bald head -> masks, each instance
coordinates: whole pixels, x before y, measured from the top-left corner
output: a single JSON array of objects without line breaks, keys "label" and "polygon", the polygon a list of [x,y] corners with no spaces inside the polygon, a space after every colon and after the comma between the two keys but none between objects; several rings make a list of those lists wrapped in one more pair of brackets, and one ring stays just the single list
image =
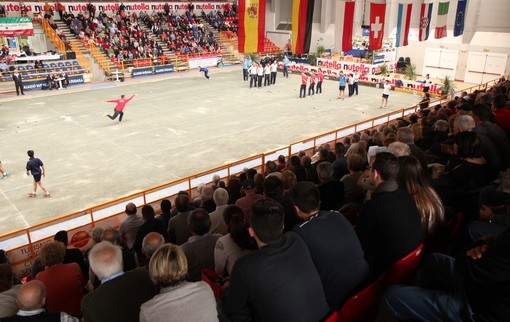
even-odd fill
[{"label": "bald head", "polygon": [[161,234],[154,232],[150,232],[150,233],[146,235],[143,239],[142,244],[142,248],[143,252],[147,258],[151,258],[154,253],[159,247],[165,243],[165,239],[164,238]]},{"label": "bald head", "polygon": [[45,297],[46,293],[45,286],[41,281],[36,280],[32,280],[23,285],[19,290],[17,296],[17,301],[18,305],[21,310],[30,311],[38,309],[43,307],[45,303]]},{"label": "bald head", "polygon": [[133,203],[128,203],[125,208],[125,213],[128,215],[136,215],[137,209],[135,204]]}]

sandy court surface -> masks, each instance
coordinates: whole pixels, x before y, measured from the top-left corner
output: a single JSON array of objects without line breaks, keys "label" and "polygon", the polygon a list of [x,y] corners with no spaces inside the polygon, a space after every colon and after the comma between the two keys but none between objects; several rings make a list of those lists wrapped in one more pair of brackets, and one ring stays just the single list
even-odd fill
[{"label": "sandy court surface", "polygon": [[[211,79],[207,80],[197,71],[175,74],[165,79],[137,79],[121,84],[84,85],[57,92],[29,92],[22,98],[7,96],[0,98],[0,160],[12,175],[0,181],[0,235],[111,200],[252,155],[279,148],[300,140],[417,103],[420,96],[391,91],[388,109],[379,109],[382,89],[360,86],[360,94],[342,101],[337,99],[338,91],[337,81],[324,81],[322,94],[298,100],[300,76],[292,75],[287,79],[282,78],[280,72],[275,86],[250,89],[247,82],[242,82],[242,72],[238,67],[211,70]],[[52,198],[43,198],[40,189],[36,198],[28,198],[27,193],[31,191],[32,178],[25,175],[26,151],[32,148],[45,165],[48,175],[43,181],[52,194]],[[126,106],[124,120],[121,125],[101,116],[106,112],[112,113],[114,105],[105,101],[134,93],[138,95]]]}]

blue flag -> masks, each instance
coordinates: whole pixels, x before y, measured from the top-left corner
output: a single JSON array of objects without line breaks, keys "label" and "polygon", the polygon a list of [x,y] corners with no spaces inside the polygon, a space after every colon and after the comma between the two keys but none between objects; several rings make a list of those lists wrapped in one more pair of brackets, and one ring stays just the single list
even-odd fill
[{"label": "blue flag", "polygon": [[454,29],[454,36],[458,36],[463,34],[465,19],[466,8],[467,4],[467,0],[459,0],[458,2],[455,20]]}]

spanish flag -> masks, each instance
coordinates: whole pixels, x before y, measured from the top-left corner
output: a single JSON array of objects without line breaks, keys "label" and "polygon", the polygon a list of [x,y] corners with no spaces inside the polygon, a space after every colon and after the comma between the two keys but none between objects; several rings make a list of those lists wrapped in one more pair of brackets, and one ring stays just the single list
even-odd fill
[{"label": "spanish flag", "polygon": [[292,50],[294,54],[299,54],[308,53],[310,49],[311,36],[312,32],[312,26],[313,12],[315,0],[293,0],[292,19]]},{"label": "spanish flag", "polygon": [[240,53],[252,53],[263,52],[264,48],[265,18],[266,4],[266,0],[239,0],[238,11],[238,49]]}]

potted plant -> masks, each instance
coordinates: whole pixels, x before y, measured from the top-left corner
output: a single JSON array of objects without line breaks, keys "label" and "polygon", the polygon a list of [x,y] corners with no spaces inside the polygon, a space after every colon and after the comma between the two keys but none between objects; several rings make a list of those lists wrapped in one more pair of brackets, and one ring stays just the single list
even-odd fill
[{"label": "potted plant", "polygon": [[441,90],[442,96],[448,95],[454,93],[454,87],[453,80],[450,76],[446,75],[443,79],[440,79],[441,85]]},{"label": "potted plant", "polygon": [[382,64],[384,65],[381,65],[379,69],[379,73],[382,75],[387,76],[389,75],[388,69],[386,65],[387,64]]},{"label": "potted plant", "polygon": [[412,80],[416,80],[416,65],[412,64],[410,64],[405,67],[405,79]]},{"label": "potted plant", "polygon": [[323,45],[318,45],[317,48],[317,55],[318,57],[322,57],[324,52],[325,52],[326,49],[325,48]]},{"label": "potted plant", "polygon": [[310,65],[314,66],[318,65],[317,64],[318,53],[312,53],[314,54],[309,54],[308,56],[308,60],[310,64]]}]

